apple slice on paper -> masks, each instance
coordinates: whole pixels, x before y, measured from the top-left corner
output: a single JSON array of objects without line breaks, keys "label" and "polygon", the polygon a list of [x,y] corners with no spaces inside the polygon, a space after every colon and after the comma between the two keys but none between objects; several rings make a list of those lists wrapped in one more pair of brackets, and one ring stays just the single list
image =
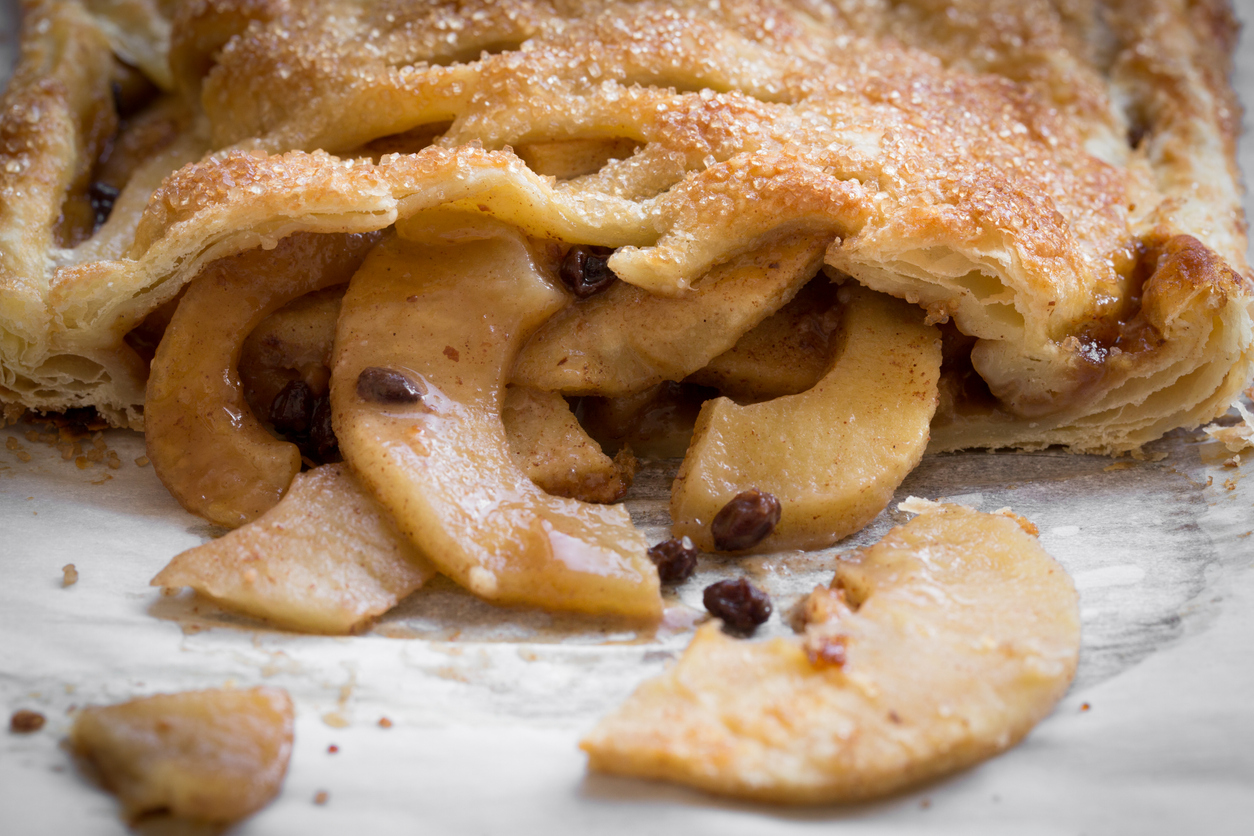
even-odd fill
[{"label": "apple slice on paper", "polygon": [[992,514],[914,499],[901,508],[923,513],[870,547],[841,558],[832,587],[816,589],[804,605],[805,636],[754,642],[727,637],[712,623],[701,628],[677,664],[641,687],[582,741],[594,770],[678,782],[727,795],[783,803],[847,802],[881,796],[974,764],[1014,745],[1051,711],[1074,677],[1080,642],[1079,600],[1071,577],[1040,547],[1031,524],[1007,512]]},{"label": "apple slice on paper", "polygon": [[436,571],[395,528],[387,514],[361,488],[343,463],[323,465],[296,476],[282,500],[258,519],[223,536],[177,555],[153,580],[151,585],[176,588],[187,586],[229,608],[257,616],[285,628],[314,633],[347,633],[385,612],[432,577]]}]

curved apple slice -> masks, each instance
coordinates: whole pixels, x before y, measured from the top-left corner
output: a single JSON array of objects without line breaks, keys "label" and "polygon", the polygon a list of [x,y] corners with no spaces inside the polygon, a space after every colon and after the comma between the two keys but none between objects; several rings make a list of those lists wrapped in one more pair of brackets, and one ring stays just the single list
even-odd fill
[{"label": "curved apple slice", "polygon": [[762,401],[803,392],[813,388],[829,370],[831,359],[830,345],[839,325],[840,308],[837,302],[838,288],[824,276],[817,276],[786,305],[741,337],[733,348],[714,358],[704,367],[688,377],[686,382],[718,389],[720,393],[741,403]]},{"label": "curved apple slice", "polygon": [[805,392],[743,407],[723,397],[706,402],[698,418],[693,440],[672,489],[671,508],[675,536],[688,536],[704,551],[716,548],[710,527],[716,515],[734,496],[755,488],[777,498],[783,513],[770,535],[746,551],[823,548],[864,527],[886,506],[894,490],[921,459],[929,437],[929,423],[936,407],[941,353],[939,329],[923,324],[924,312],[897,299],[855,287],[842,292],[843,310],[834,363],[817,385]]},{"label": "curved apple slice", "polygon": [[628,395],[667,380],[680,381],[735,345],[738,338],[786,304],[818,270],[830,237],[815,234],[793,233],[712,269],[693,290],[677,297],[660,297],[620,280],[605,291],[568,307],[545,323],[528,342],[512,370],[512,383],[569,394]]},{"label": "curved apple slice", "polygon": [[1078,597],[1070,578],[1029,533],[1035,529],[1015,517],[927,503],[928,509],[910,522],[889,532],[879,543],[841,562],[831,589],[817,589],[806,605],[808,624],[804,638],[751,642],[726,637],[714,623],[701,628],[676,666],[641,687],[582,742],[594,770],[675,781],[719,793],[773,802],[808,803],[860,800],[887,794],[978,762],[1016,744],[1063,697],[1076,669],[1080,637]]},{"label": "curved apple slice", "polygon": [[153,586],[189,587],[229,608],[266,619],[281,627],[312,633],[344,634],[386,611],[429,580],[436,571],[395,528],[388,515],[361,489],[345,464],[328,464],[297,475],[281,501],[258,519],[222,537],[179,554],[151,582]]},{"label": "curved apple slice", "polygon": [[398,236],[378,246],[353,278],[344,300],[337,333],[331,393],[335,426],[344,457],[409,538],[445,574],[483,598],[497,602],[653,619],[661,614],[657,572],[646,556],[646,542],[621,506],[599,506],[548,495],[532,483],[512,459],[500,412],[506,374],[526,336],[566,302],[566,295],[538,270],[526,241],[511,227],[469,216],[432,213],[397,224]]},{"label": "curved apple slice", "polygon": [[506,390],[502,410],[502,417],[513,459],[528,477],[547,493],[597,503],[611,503],[621,500],[631,485],[637,463],[629,447],[622,447],[613,459],[606,455],[579,423],[566,400],[559,394],[510,385]]},{"label": "curved apple slice", "polygon": [[189,285],[157,349],[145,394],[145,429],[147,453],[161,481],[186,509],[223,526],[236,527],[255,519],[278,502],[302,464],[297,446],[271,436],[249,409],[237,369],[244,339],[265,318],[298,296],[348,280],[378,236],[299,233],[284,239],[272,250],[256,249],[214,262]]}]

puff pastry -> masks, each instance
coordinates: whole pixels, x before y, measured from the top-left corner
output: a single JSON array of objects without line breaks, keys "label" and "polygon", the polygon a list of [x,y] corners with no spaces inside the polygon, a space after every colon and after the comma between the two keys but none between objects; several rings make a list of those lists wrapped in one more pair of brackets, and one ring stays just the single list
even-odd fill
[{"label": "puff pastry", "polygon": [[[1060,10],[1046,2],[761,3],[472,2],[468,3],[96,0],[26,3],[20,63],[5,96],[0,136],[0,397],[9,412],[94,406],[116,424],[141,428],[145,365],[125,336],[211,262],[300,232],[360,232],[380,229],[422,208],[449,204],[494,215],[534,237],[615,247],[610,266],[623,281],[656,296],[683,296],[710,271],[779,232],[806,230],[832,239],[823,262],[867,286],[919,304],[972,340],[953,358],[931,448],[1066,445],[1077,450],[1113,452],[1134,448],[1173,428],[1204,423],[1228,406],[1250,374],[1250,282],[1234,155],[1239,109],[1225,80],[1236,29],[1225,2],[1084,2]],[[80,242],[66,227],[117,127],[111,80],[135,68],[159,89],[158,102],[182,112],[130,170],[107,222]],[[621,155],[582,175],[557,180],[533,169],[556,144],[578,145],[610,140]],[[370,144],[389,141],[414,153],[371,157]]]}]

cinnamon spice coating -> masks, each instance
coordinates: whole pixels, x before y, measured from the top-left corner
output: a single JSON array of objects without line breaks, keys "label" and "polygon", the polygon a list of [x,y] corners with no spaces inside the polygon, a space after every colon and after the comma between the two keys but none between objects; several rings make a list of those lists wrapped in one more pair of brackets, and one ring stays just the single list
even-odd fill
[{"label": "cinnamon spice coating", "polygon": [[[929,449],[1063,444],[1077,450],[1113,452],[1135,448],[1175,427],[1199,425],[1225,410],[1251,375],[1250,276],[1235,151],[1240,110],[1227,81],[1237,25],[1223,0],[1082,0],[1062,6],[1042,0],[901,0],[897,2],[488,2],[217,0],[109,3],[27,1],[20,63],[0,110],[0,402],[9,413],[93,405],[116,424],[141,428],[146,365],[123,338],[210,263],[300,231],[351,233],[382,229],[421,209],[448,204],[510,222],[534,238],[615,248],[608,265],[621,280],[658,296],[681,296],[714,267],[786,231],[832,237],[823,262],[869,287],[926,307],[975,341],[968,361],[993,397],[984,403],[941,403]],[[67,199],[83,193],[117,123],[110,84],[123,60],[192,114],[131,176],[105,225],[76,247],[57,236]],[[526,165],[565,143],[584,151],[610,141],[615,153],[590,173],[558,180]]]}]

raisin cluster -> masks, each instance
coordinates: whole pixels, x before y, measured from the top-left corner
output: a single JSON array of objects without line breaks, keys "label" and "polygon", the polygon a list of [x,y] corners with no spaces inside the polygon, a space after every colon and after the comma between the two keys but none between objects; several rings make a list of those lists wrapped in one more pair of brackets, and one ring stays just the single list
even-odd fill
[{"label": "raisin cluster", "polygon": [[340,457],[337,439],[333,428],[329,392],[318,395],[304,380],[298,379],[287,383],[273,400],[269,413],[269,419],[276,432],[299,447],[303,457],[318,463],[339,461]]}]

